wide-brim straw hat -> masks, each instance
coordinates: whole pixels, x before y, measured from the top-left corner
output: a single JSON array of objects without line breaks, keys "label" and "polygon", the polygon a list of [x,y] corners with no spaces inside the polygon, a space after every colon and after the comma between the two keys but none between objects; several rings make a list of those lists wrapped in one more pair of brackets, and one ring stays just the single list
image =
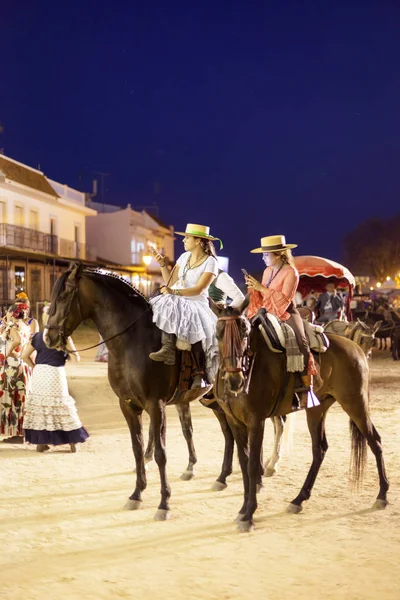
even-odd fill
[{"label": "wide-brim straw hat", "polygon": [[285,236],[281,235],[275,235],[273,236],[268,236],[261,238],[261,247],[251,250],[251,253],[278,252],[287,249],[297,248],[297,244],[287,244],[286,241]]},{"label": "wide-brim straw hat", "polygon": [[177,235],[197,237],[205,239],[212,241],[220,241],[220,249],[223,249],[223,244],[220,238],[215,237],[210,234],[210,227],[202,225],[188,223],[185,232],[175,232]]}]

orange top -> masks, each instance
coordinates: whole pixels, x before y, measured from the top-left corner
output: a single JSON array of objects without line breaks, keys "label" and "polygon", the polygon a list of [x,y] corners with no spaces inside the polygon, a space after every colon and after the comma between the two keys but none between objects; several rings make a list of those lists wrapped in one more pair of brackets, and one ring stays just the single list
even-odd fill
[{"label": "orange top", "polygon": [[[267,311],[284,321],[289,319],[290,315],[287,311],[288,306],[293,302],[298,285],[299,279],[298,271],[294,268],[289,266],[284,266],[272,280],[269,287],[261,292],[250,289],[250,301],[247,313],[247,317],[251,318],[257,313],[259,309],[264,307]],[[267,267],[263,274],[262,285],[266,286],[273,271],[273,267]]]}]

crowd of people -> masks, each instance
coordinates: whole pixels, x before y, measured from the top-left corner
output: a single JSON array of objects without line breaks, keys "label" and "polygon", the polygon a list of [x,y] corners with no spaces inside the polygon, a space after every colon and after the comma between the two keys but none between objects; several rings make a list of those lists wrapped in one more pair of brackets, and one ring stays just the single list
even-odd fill
[{"label": "crowd of people", "polygon": [[[67,352],[47,348],[37,320],[30,316],[30,303],[26,293],[19,293],[10,307],[5,312],[0,321],[0,435],[3,443],[14,444],[28,443],[36,445],[37,452],[47,451],[52,446],[68,444],[72,452],[76,452],[76,444],[84,442],[88,435],[79,419],[73,398],[69,395],[65,367],[66,359],[79,360],[79,355],[74,347],[72,339],[68,340]],[[46,302],[43,321],[45,324],[49,304]]]}]

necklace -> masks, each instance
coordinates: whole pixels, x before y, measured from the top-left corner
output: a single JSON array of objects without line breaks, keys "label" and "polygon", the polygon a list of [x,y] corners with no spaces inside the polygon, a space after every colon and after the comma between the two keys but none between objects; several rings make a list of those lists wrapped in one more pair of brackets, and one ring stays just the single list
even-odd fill
[{"label": "necklace", "polygon": [[188,271],[194,268],[200,263],[200,265],[204,258],[204,255],[203,255],[192,265],[190,265],[190,258],[192,257],[189,257],[187,262],[185,266],[184,265],[183,270],[181,278],[182,282],[184,280]]},{"label": "necklace", "polygon": [[268,281],[266,284],[266,286],[268,289],[270,285],[275,278],[281,270],[282,269],[284,265],[282,263],[281,265],[277,271],[275,273],[272,271]]}]

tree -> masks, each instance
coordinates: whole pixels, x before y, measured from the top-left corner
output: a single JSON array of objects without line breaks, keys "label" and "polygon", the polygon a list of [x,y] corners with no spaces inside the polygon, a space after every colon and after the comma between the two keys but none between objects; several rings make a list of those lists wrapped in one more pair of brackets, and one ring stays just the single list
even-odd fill
[{"label": "tree", "polygon": [[393,279],[400,270],[400,215],[387,219],[375,218],[364,221],[344,238],[345,263],[350,269],[354,273],[358,275],[373,275],[379,280],[384,280],[388,275]]}]

